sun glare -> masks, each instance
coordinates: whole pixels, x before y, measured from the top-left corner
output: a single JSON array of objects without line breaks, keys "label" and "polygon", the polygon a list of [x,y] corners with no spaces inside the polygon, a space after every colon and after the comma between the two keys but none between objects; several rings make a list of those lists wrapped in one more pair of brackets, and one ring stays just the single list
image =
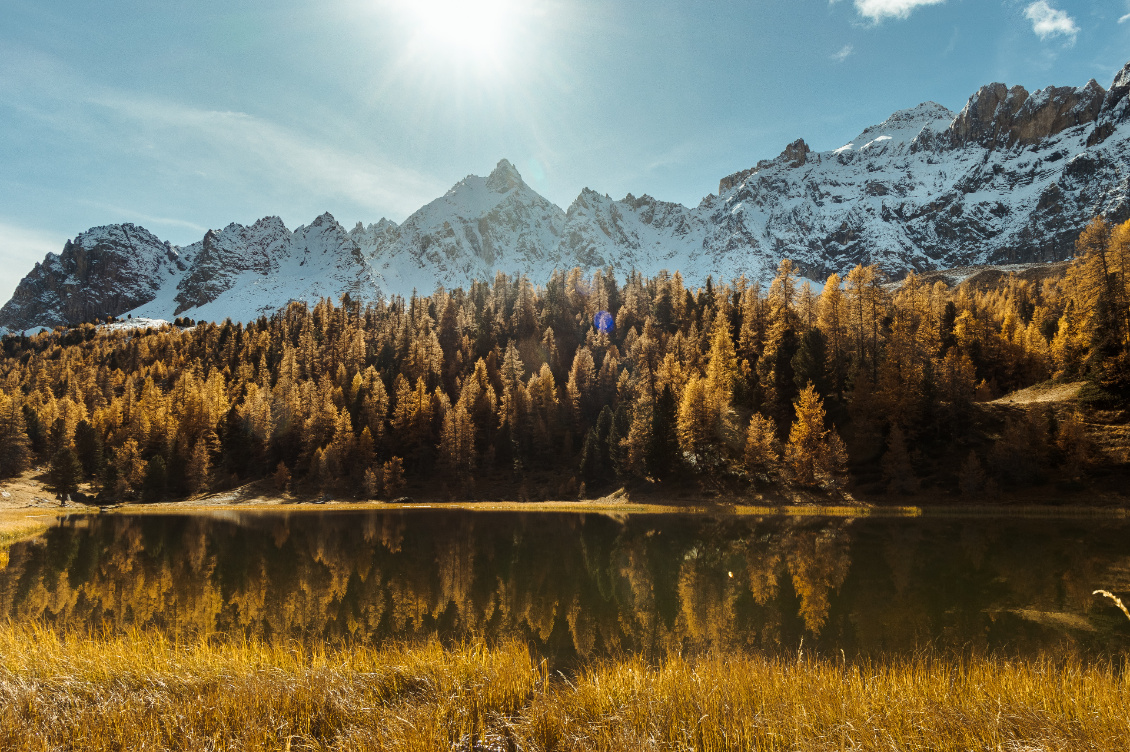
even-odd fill
[{"label": "sun glare", "polygon": [[405,0],[402,6],[411,18],[415,30],[416,44],[424,52],[453,57],[461,61],[487,66],[499,64],[505,57],[511,36],[515,29],[516,6],[513,0]]}]

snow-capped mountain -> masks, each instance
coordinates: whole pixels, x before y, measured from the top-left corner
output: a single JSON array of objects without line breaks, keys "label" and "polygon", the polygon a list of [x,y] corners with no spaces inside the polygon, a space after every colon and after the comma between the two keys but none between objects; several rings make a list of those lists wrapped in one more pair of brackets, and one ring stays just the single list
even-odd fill
[{"label": "snow-capped mountain", "polygon": [[1079,229],[1097,213],[1119,222],[1130,216],[1130,63],[1106,90],[1093,80],[1081,88],[1051,87],[1033,93],[992,83],[974,94],[959,114],[931,102],[897,112],[834,151],[814,152],[799,139],[774,158],[721,179],[718,191],[693,208],[630,194],[620,201],[585,188],[565,212],[530,188],[506,159],[487,178],[469,176],[399,225],[386,219],[347,231],[327,213],[291,233],[276,216],[245,226],[233,224],[187,247],[174,247],[133,224],[93,228],[67,243],[60,255],[50,254],[27,275],[0,313],[0,326],[14,331],[127,313],[155,318],[250,319],[296,300],[314,301],[347,293],[362,300],[464,285],[474,278],[491,279],[499,270],[545,281],[554,269],[612,267],[620,273],[680,270],[689,284],[701,283],[706,276],[769,279],[782,257],[791,257],[808,277],[818,280],[861,263],[876,263],[894,278],[907,272],[977,264],[1060,260],[1071,256]]},{"label": "snow-capped mountain", "polygon": [[464,285],[472,278],[493,279],[497,270],[518,271],[537,279],[548,277],[554,268],[573,265],[570,259],[559,256],[559,244],[567,218],[561,209],[531,189],[510,162],[504,159],[487,178],[468,176],[439,198],[418,210],[399,227],[384,219],[381,224],[351,233],[379,278],[382,290],[389,293],[432,292],[437,284]]}]

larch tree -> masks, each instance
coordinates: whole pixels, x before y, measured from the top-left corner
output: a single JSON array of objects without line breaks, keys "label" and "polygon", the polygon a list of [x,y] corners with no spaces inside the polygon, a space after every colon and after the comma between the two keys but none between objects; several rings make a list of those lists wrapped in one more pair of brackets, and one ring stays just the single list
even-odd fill
[{"label": "larch tree", "polygon": [[211,474],[211,464],[209,448],[206,440],[202,437],[192,446],[191,453],[185,471],[185,478],[188,491],[193,495],[207,489]]},{"label": "larch tree", "polygon": [[743,458],[745,469],[750,473],[756,475],[769,475],[775,472],[779,467],[781,450],[776,427],[772,421],[759,414],[755,413],[752,417],[748,428]]},{"label": "larch tree", "polygon": [[29,442],[26,429],[25,418],[20,400],[0,390],[0,478],[15,476],[27,469],[30,458]]},{"label": "larch tree", "polygon": [[1094,453],[1094,445],[1087,433],[1086,425],[1081,415],[1076,411],[1072,411],[1065,419],[1060,422],[1056,436],[1056,445],[1062,457],[1064,472],[1073,480],[1079,480],[1084,476]]},{"label": "larch tree", "polygon": [[677,429],[680,450],[697,464],[701,464],[705,460],[708,448],[711,443],[717,421],[715,406],[716,402],[712,399],[706,380],[695,375],[686,385],[679,407]]},{"label": "larch tree", "polygon": [[439,449],[442,464],[461,485],[466,486],[472,477],[476,462],[475,437],[475,427],[471,416],[462,402],[458,402],[445,413]]},{"label": "larch tree", "polygon": [[843,463],[842,444],[836,435],[836,442],[830,442],[829,437],[832,432],[825,428],[825,413],[823,401],[810,383],[800,393],[795,404],[796,419],[791,428],[785,454],[785,464],[791,478],[798,485],[812,487],[832,479],[840,472]]},{"label": "larch tree", "polygon": [[566,389],[572,412],[575,427],[580,429],[591,425],[599,412],[600,405],[596,399],[597,373],[592,353],[588,347],[581,347],[577,349],[570,371]]},{"label": "larch tree", "polygon": [[476,428],[476,449],[480,454],[489,450],[493,446],[498,424],[497,418],[498,398],[488,372],[485,360],[481,358],[475,362],[473,371],[464,380],[458,401],[464,406]]},{"label": "larch tree", "polygon": [[847,378],[847,358],[846,305],[841,287],[841,279],[836,273],[828,277],[817,303],[817,325],[825,335],[827,364],[831,390],[842,400]]},{"label": "larch tree", "polygon": [[848,306],[848,319],[854,347],[854,370],[858,370],[866,367],[870,369],[872,379],[877,381],[879,331],[883,308],[881,281],[878,271],[874,266],[864,266],[860,264],[853,268],[846,278],[847,286],[846,295]]},{"label": "larch tree", "polygon": [[739,377],[738,362],[731,334],[728,318],[721,309],[715,317],[706,373],[707,387],[719,402],[722,409],[728,409],[733,395],[734,386]]},{"label": "larch tree", "polygon": [[892,425],[888,441],[888,448],[882,460],[883,478],[886,484],[888,492],[894,494],[908,494],[916,492],[919,487],[919,482],[914,472],[909,452],[906,445],[904,433],[899,425],[896,423]]}]

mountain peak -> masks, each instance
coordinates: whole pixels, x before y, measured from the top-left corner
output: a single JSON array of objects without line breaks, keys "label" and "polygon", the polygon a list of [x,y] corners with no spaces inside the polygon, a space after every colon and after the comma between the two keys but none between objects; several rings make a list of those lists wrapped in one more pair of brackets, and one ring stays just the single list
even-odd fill
[{"label": "mountain peak", "polygon": [[546,280],[554,270],[576,266],[588,271],[612,265],[618,273],[681,270],[692,285],[711,274],[769,281],[782,257],[790,257],[811,280],[873,262],[893,277],[909,271],[987,263],[1052,261],[1071,257],[1079,230],[1097,213],[1119,220],[1126,217],[1130,146],[1130,64],[1117,73],[1109,92],[1093,80],[1080,87],[1048,87],[1033,92],[996,83],[982,88],[958,115],[933,101],[895,112],[840,149],[814,153],[802,139],[792,142],[781,155],[720,180],[719,191],[693,209],[631,193],[618,201],[586,187],[565,212],[525,183],[512,162],[502,158],[489,176],[469,175],[398,225],[386,220],[347,231],[328,212],[290,233],[278,217],[263,218],[251,227],[232,224],[185,248],[176,248],[131,224],[91,228],[35,266],[0,313],[0,322],[9,330],[85,321],[132,311],[134,317],[171,318],[191,309],[193,319],[255,317],[291,300],[315,301],[348,293],[357,299],[464,285],[473,279],[490,280],[499,269]]},{"label": "mountain peak", "polygon": [[522,177],[512,163],[505,158],[500,160],[487,179],[487,187],[491,190],[498,193],[505,193],[524,184]]}]

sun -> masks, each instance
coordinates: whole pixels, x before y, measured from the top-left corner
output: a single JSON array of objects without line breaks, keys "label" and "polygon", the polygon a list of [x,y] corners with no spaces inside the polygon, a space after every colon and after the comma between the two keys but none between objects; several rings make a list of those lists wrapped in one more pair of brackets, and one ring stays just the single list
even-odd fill
[{"label": "sun", "polygon": [[516,18],[519,11],[515,0],[403,0],[400,7],[409,17],[414,34],[413,45],[420,53],[452,58],[454,62],[470,63],[482,67],[496,67],[505,60],[516,26]]}]

